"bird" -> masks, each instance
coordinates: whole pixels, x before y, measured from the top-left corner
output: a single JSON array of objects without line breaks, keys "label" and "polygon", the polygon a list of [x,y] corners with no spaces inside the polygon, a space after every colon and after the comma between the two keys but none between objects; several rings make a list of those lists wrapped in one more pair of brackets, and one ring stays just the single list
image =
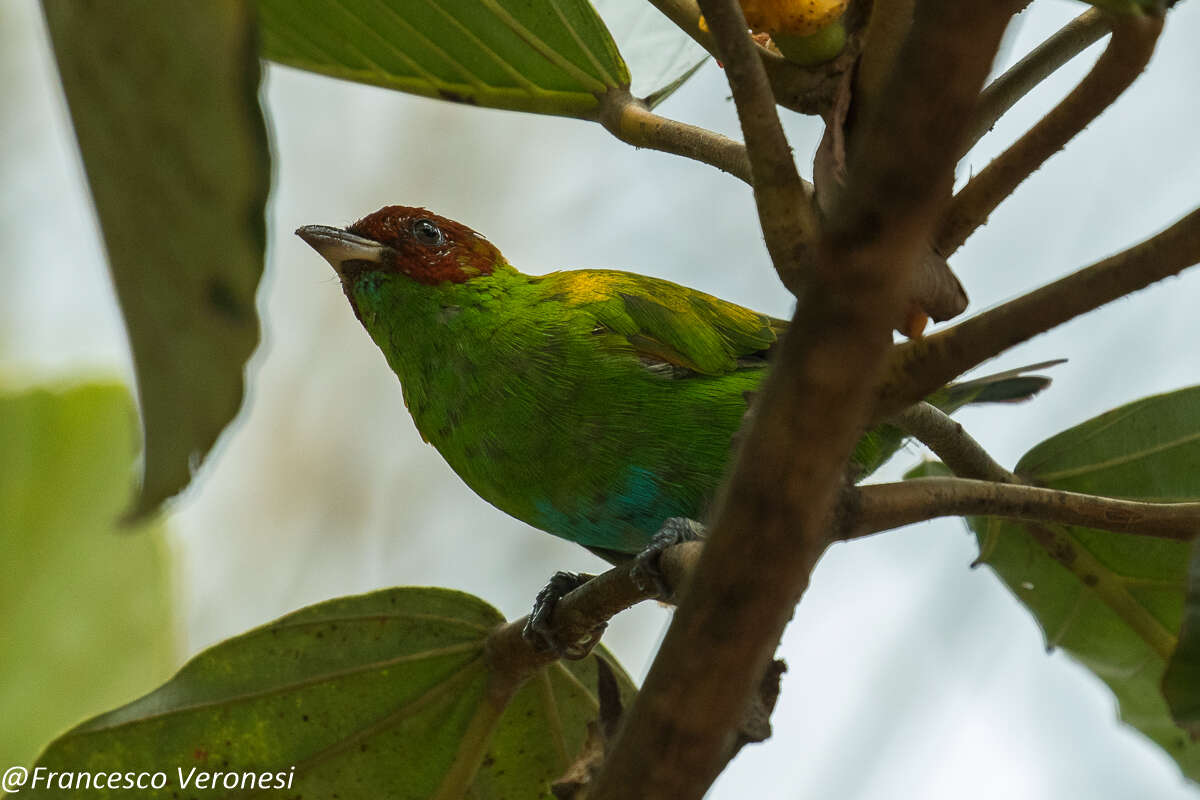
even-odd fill
[{"label": "bird", "polygon": [[[668,519],[703,520],[733,455],[731,447],[788,324],[782,320],[660,278],[618,270],[584,269],[529,276],[517,270],[488,239],[466,226],[419,207],[391,205],[342,228],[307,224],[295,232],[333,266],[352,310],[400,380],[404,401],[421,435],[472,490],[495,507],[533,527],[581,545],[614,564],[640,553]],[[929,399],[947,412],[970,402],[1021,400],[1041,390],[1050,379],[1014,371],[946,387]],[[888,424],[867,432],[854,451],[851,469],[861,480],[900,449],[905,434]]]}]

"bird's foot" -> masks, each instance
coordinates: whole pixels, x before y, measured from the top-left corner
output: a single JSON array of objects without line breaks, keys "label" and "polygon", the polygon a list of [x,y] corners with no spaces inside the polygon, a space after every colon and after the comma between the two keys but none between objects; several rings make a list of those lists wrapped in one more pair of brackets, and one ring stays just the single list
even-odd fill
[{"label": "bird's foot", "polygon": [[704,538],[707,529],[702,523],[683,517],[673,517],[666,520],[647,545],[635,558],[635,564],[631,571],[631,576],[642,591],[653,592],[654,597],[668,602],[674,596],[674,589],[666,581],[661,568],[660,559],[664,551],[675,545]]},{"label": "bird's foot", "polygon": [[606,625],[602,624],[594,628],[583,638],[572,641],[563,641],[560,630],[554,623],[554,611],[559,601],[567,594],[593,578],[590,574],[559,571],[555,573],[535,598],[533,608],[522,631],[522,637],[537,650],[554,652],[561,658],[576,660],[586,657],[599,641]]}]

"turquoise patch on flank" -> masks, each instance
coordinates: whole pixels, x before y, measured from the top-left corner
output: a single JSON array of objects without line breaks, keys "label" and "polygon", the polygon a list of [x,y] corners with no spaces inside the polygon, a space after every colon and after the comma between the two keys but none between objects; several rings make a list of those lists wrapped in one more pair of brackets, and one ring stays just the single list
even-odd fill
[{"label": "turquoise patch on flank", "polygon": [[641,550],[666,519],[673,516],[686,516],[688,511],[677,508],[677,503],[663,493],[653,473],[641,467],[627,467],[621,487],[600,497],[584,498],[571,510],[559,508],[547,501],[537,501],[535,506],[540,518],[539,527],[553,534],[585,546],[635,553]]}]

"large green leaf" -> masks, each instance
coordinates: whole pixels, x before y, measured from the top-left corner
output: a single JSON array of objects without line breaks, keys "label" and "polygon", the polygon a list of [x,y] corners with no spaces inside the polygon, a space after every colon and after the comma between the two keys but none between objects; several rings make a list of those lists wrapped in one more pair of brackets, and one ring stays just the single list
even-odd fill
[{"label": "large green leaf", "polygon": [[[1109,685],[1119,701],[1122,718],[1162,746],[1191,778],[1200,780],[1200,746],[1173,722],[1160,687],[1167,661],[1175,650],[1182,617],[1189,552],[1189,544],[1056,524],[1030,524],[992,518],[971,518],[970,523],[980,540],[981,561],[988,564],[1035,615],[1050,647],[1062,647]],[[1150,501],[1192,501],[1200,499],[1200,386],[1136,401],[1076,426],[1036,446],[1020,460],[1015,471],[1029,481],[1052,488]]]},{"label": "large green leaf", "polygon": [[0,394],[0,561],[5,567],[0,590],[0,744],[0,767],[30,762],[47,741],[78,720],[144,692],[166,677],[174,663],[167,556],[161,534],[132,536],[116,531],[116,519],[131,497],[138,440],[133,402],[125,387],[104,382],[57,392],[42,389]]},{"label": "large green leaf", "polygon": [[341,78],[437,98],[492,107],[588,118],[597,112],[600,94],[629,84],[629,72],[603,22],[585,0],[277,0],[259,0],[263,55],[281,63]]},{"label": "large green leaf", "polygon": [[1188,585],[1184,617],[1178,645],[1167,667],[1163,680],[1163,690],[1176,722],[1194,737],[1200,737],[1200,546],[1194,543],[1188,576]]},{"label": "large green leaf", "polygon": [[257,101],[259,74],[253,14],[248,0],[181,4],[156,0],[44,0],[43,4],[63,84],[102,230],[134,357],[145,429],[145,479],[134,513],[147,513],[188,484],[191,467],[206,453],[242,403],[244,364],[259,340],[254,297],[263,264],[269,161],[264,124]]},{"label": "large green leaf", "polygon": [[[325,602],[294,613],[201,653],[160,689],[135,702],[83,724],[56,741],[38,763],[51,770],[168,771],[163,789],[137,793],[142,797],[193,796],[196,773],[272,772],[292,781],[284,794],[309,798],[452,798],[549,797],[548,784],[560,776],[584,743],[587,723],[597,714],[595,658],[543,667],[509,699],[498,687],[485,644],[488,632],[504,620],[492,607],[469,595],[435,588],[400,588]],[[73,797],[127,796],[121,791],[72,792]],[[618,675],[626,698],[635,690],[627,676]],[[180,785],[194,766],[191,786]]]}]

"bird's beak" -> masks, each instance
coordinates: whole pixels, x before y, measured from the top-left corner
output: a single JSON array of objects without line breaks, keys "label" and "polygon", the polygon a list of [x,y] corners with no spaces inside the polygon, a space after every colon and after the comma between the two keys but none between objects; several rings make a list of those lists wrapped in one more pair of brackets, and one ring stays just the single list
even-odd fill
[{"label": "bird's beak", "polygon": [[373,240],[350,233],[341,229],[318,225],[307,225],[297,229],[295,233],[327,260],[341,277],[355,270],[346,270],[345,265],[355,262],[382,263],[388,247]]}]

